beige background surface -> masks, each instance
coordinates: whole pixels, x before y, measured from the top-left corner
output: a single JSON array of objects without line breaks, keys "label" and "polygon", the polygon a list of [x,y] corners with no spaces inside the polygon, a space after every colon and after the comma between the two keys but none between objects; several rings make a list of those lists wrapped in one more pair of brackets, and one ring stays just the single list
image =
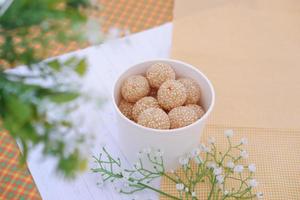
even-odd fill
[{"label": "beige background surface", "polygon": [[[300,200],[300,0],[176,0],[175,5],[175,15],[173,37],[172,57],[188,62],[196,66],[210,78],[216,90],[216,107],[204,132],[202,143],[210,136],[215,136],[220,147],[227,145],[222,132],[227,128],[232,128],[237,132],[236,139],[244,136],[249,138],[249,144],[247,148],[250,156],[249,163],[254,162],[257,166],[256,178],[260,183],[258,190],[264,193],[264,199],[287,200]],[[162,189],[176,194],[175,186],[163,179]],[[199,199],[205,199],[206,192],[199,187]]]},{"label": "beige background surface", "polygon": [[292,0],[245,0],[241,1],[235,0],[178,0],[175,4],[175,14],[172,56],[177,59],[181,59],[197,66],[212,80],[216,90],[216,106],[210,122],[218,124],[249,127],[295,128],[300,129],[300,1]]}]

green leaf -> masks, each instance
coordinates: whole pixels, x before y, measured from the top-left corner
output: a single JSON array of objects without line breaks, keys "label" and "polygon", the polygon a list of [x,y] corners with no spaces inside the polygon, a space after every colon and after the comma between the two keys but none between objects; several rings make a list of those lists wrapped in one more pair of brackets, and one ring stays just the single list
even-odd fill
[{"label": "green leaf", "polygon": [[62,93],[54,93],[49,96],[49,98],[52,102],[59,103],[66,103],[71,101],[75,99],[79,96],[79,94],[74,92],[66,92]]},{"label": "green leaf", "polygon": [[76,71],[78,75],[83,76],[85,74],[87,67],[87,65],[85,59],[84,59],[80,60],[80,61],[75,67],[75,71]]},{"label": "green leaf", "polygon": [[59,61],[58,60],[55,60],[51,61],[47,63],[49,67],[50,67],[54,70],[56,71],[60,71],[61,67],[61,65]]},{"label": "green leaf", "polygon": [[22,124],[29,120],[30,119],[33,112],[32,107],[32,105],[28,102],[23,101],[19,98],[15,96],[11,95],[5,97],[6,101],[7,109],[9,114],[12,115],[18,124]]}]

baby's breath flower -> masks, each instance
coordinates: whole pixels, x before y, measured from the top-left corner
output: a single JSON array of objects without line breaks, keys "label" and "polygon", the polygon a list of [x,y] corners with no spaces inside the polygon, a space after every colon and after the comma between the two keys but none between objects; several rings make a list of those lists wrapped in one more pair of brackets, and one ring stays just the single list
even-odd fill
[{"label": "baby's breath flower", "polygon": [[240,140],[240,144],[244,144],[247,145],[248,143],[248,139],[247,138],[243,138]]},{"label": "baby's breath flower", "polygon": [[148,154],[152,153],[151,152],[151,148],[144,148],[143,151],[143,153]]},{"label": "baby's breath flower", "polygon": [[230,191],[226,190],[222,193],[226,196],[230,193],[228,192]]},{"label": "baby's breath flower", "polygon": [[249,183],[250,187],[257,187],[258,183],[255,179],[251,179],[250,181],[249,179]]},{"label": "baby's breath flower", "polygon": [[179,159],[179,163],[182,165],[187,165],[189,161],[190,160],[186,157],[180,157]]},{"label": "baby's breath flower", "polygon": [[218,168],[214,168],[213,173],[217,176],[221,174],[222,172],[222,168],[220,167]]},{"label": "baby's breath flower", "polygon": [[233,136],[234,133],[232,129],[228,129],[224,131],[224,135],[229,138]]},{"label": "baby's breath flower", "polygon": [[243,150],[240,152],[240,156],[245,159],[249,157],[249,155],[247,151]]},{"label": "baby's breath flower", "polygon": [[257,199],[262,199],[263,197],[263,193],[261,192],[257,192],[256,195]]},{"label": "baby's breath flower", "polygon": [[137,169],[140,169],[141,167],[141,166],[140,162],[138,162],[133,166]]},{"label": "baby's breath flower", "polygon": [[202,151],[207,153],[210,152],[210,148],[205,146],[206,145],[202,144],[200,146],[200,150],[202,150]]},{"label": "baby's breath flower", "polygon": [[255,164],[250,164],[248,167],[249,171],[251,172],[255,172],[256,171],[256,167]]},{"label": "baby's breath flower", "polygon": [[155,156],[160,157],[162,157],[164,153],[162,150],[158,149],[155,153]]},{"label": "baby's breath flower", "polygon": [[198,164],[202,164],[203,163],[203,159],[199,156],[196,156],[194,159],[197,165]]},{"label": "baby's breath flower", "polygon": [[228,161],[226,165],[227,168],[233,169],[235,166],[235,165],[232,161]]},{"label": "baby's breath flower", "polygon": [[192,197],[196,197],[196,192],[194,191],[191,193]]},{"label": "baby's breath flower", "polygon": [[208,143],[211,144],[215,144],[216,140],[214,137],[210,137],[208,140]]},{"label": "baby's breath flower", "polygon": [[200,153],[200,149],[198,148],[194,148],[191,152],[191,157],[195,157],[199,155]]},{"label": "baby's breath flower", "polygon": [[141,151],[140,150],[137,154],[137,158],[139,159],[143,158],[143,152]]},{"label": "baby's breath flower", "polygon": [[224,177],[222,175],[218,175],[217,177],[216,175],[216,179],[218,183],[218,184],[222,184],[224,181]]},{"label": "baby's breath flower", "polygon": [[214,162],[208,162],[207,167],[210,169],[215,169],[216,167],[216,163]]},{"label": "baby's breath flower", "polygon": [[244,167],[241,165],[236,165],[234,168],[234,172],[241,173],[243,171]]},{"label": "baby's breath flower", "polygon": [[176,184],[176,188],[178,191],[182,191],[184,188],[184,184],[180,183],[178,183]]}]

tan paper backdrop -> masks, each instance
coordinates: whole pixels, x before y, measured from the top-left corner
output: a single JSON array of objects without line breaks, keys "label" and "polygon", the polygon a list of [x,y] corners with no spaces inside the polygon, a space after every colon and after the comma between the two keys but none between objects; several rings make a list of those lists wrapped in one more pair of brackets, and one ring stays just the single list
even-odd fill
[{"label": "tan paper backdrop", "polygon": [[[250,142],[247,149],[250,155],[249,161],[256,163],[258,171],[256,177],[260,184],[259,189],[265,193],[265,199],[282,199],[287,200],[300,199],[300,0],[176,0],[175,5],[175,15],[173,37],[172,57],[188,62],[196,66],[210,78],[216,90],[216,107],[201,139],[205,141],[208,136],[215,136],[220,145],[225,145],[222,134],[225,128],[232,128],[237,131],[237,136],[245,136],[249,138]],[[162,188],[170,192],[176,193],[175,186],[163,179]],[[199,199],[205,199],[205,191],[199,192]]]},{"label": "tan paper backdrop", "polygon": [[197,66],[212,80],[216,90],[216,105],[212,122],[219,124],[228,124],[251,127],[294,128],[300,129],[300,0],[295,0],[177,0],[175,4],[175,14],[173,44],[172,54],[174,58],[181,59]]}]

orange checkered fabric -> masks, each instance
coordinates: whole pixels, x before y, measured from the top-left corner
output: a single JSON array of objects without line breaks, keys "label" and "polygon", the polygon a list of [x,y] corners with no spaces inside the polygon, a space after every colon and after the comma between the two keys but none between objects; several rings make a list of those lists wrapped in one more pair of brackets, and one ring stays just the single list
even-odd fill
[{"label": "orange checkered fabric", "polygon": [[19,159],[20,153],[16,143],[14,139],[6,132],[0,132],[0,200],[10,200],[15,199],[22,200],[29,199],[33,200],[37,199],[41,199],[38,191],[28,169],[24,166],[20,166]]},{"label": "orange checkered fabric", "polygon": [[[132,33],[138,32],[171,21],[173,16],[172,16],[174,0],[99,0],[101,7],[100,12],[92,11],[90,15],[101,20],[101,28],[103,32],[109,32],[110,27],[114,27]],[[18,161],[20,154],[19,150],[13,138],[6,132],[0,132],[0,200],[30,200],[41,199],[38,191],[29,171],[26,167],[20,167]],[[72,42],[67,45],[63,45],[53,44],[50,57],[66,53],[77,49],[86,47],[87,44],[80,45],[76,42]]]}]

